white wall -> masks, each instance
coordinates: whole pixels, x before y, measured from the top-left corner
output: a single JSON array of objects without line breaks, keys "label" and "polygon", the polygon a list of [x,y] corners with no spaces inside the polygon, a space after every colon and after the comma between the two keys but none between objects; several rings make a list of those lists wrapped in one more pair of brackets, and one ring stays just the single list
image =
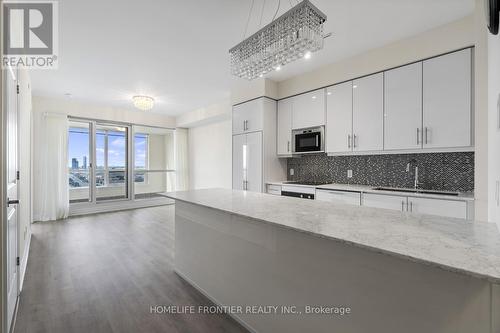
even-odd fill
[{"label": "white wall", "polygon": [[35,113],[40,112],[47,112],[62,113],[70,115],[70,116],[103,120],[117,121],[141,125],[156,126],[170,128],[175,128],[175,118],[157,113],[142,111],[132,111],[132,110],[116,108],[93,104],[86,103],[71,99],[62,99],[33,96],[33,110]]},{"label": "white wall", "polygon": [[189,152],[189,166],[190,188],[195,189],[215,187],[232,188],[232,123],[230,118],[225,120],[206,125],[189,128],[188,132]]}]

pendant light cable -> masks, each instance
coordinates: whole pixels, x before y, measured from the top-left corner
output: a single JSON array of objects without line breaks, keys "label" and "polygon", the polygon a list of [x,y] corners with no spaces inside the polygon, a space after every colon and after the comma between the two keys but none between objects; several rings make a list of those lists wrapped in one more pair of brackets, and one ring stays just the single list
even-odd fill
[{"label": "pendant light cable", "polygon": [[247,20],[243,36],[243,39],[245,39],[247,33],[248,27],[250,20],[251,15],[253,10],[255,0],[252,0],[251,6],[250,9]]}]

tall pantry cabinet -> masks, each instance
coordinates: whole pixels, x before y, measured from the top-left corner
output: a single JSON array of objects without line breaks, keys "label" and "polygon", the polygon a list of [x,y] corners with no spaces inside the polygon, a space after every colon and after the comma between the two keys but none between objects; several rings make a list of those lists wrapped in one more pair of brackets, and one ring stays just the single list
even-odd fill
[{"label": "tall pantry cabinet", "polygon": [[232,165],[232,189],[258,192],[263,192],[265,188],[264,183],[267,181],[273,181],[286,179],[286,161],[278,159],[277,154],[276,128],[277,126],[277,101],[266,97],[256,99],[233,106]]}]

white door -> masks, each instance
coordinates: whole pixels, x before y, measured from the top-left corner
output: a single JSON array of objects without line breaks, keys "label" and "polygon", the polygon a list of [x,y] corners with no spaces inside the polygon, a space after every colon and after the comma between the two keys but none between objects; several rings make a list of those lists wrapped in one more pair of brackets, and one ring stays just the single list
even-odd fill
[{"label": "white door", "polygon": [[233,134],[238,134],[255,131],[259,131],[263,130],[263,122],[264,102],[264,98],[260,98],[258,99],[243,103],[233,107]]},{"label": "white door", "polygon": [[420,198],[408,197],[409,205],[408,210],[414,213],[435,215],[440,216],[467,219],[467,203],[463,201],[446,200],[442,200],[426,198]]},{"label": "white door", "polygon": [[16,73],[12,70],[7,70],[4,74],[6,90],[5,98],[7,118],[6,138],[7,150],[7,159],[6,163],[7,167],[7,195],[9,203],[7,209],[7,244],[6,248],[7,256],[7,323],[10,329],[19,292],[18,283],[18,267],[17,263],[18,251],[18,208],[16,202],[18,198],[17,178],[18,164],[18,107]]},{"label": "white door", "polygon": [[232,171],[232,179],[233,177],[232,185],[233,189],[239,190],[243,190],[245,186],[244,182],[247,176],[244,174],[244,170],[246,167],[244,163],[246,163],[246,134],[241,134],[239,135],[233,135],[233,141],[232,164],[233,164]]},{"label": "white door", "polygon": [[244,171],[246,168],[246,173],[247,177],[246,182],[246,189],[249,191],[258,192],[262,192],[263,180],[262,172],[263,166],[262,160],[263,156],[262,149],[262,132],[255,132],[247,134],[246,145],[246,161],[244,161]]},{"label": "white door", "polygon": [[383,87],[383,73],[376,74],[361,78],[353,81],[353,151],[378,151],[383,150]]},{"label": "white door", "polygon": [[471,130],[471,50],[467,49],[424,61],[423,66],[423,116],[424,148],[466,147],[472,145]]},{"label": "white door", "polygon": [[320,89],[311,92],[292,97],[293,105],[292,128],[297,129],[321,126],[325,124],[325,89]]},{"label": "white door", "polygon": [[324,190],[316,189],[316,200],[331,202],[331,203],[346,204],[359,206],[360,204],[361,194],[358,192],[336,191],[337,190]]},{"label": "white door", "polygon": [[291,140],[292,118],[292,101],[289,97],[288,99],[281,100],[278,102],[277,121],[278,124],[277,129],[277,155],[287,155],[291,154],[291,148],[292,144]]},{"label": "white door", "polygon": [[406,211],[407,209],[407,197],[401,196],[382,195],[380,194],[364,193],[362,196],[362,205],[369,207],[389,209],[393,210]]},{"label": "white door", "polygon": [[347,152],[352,150],[352,81],[343,83],[327,88],[327,95],[326,134],[326,153],[332,153]]},{"label": "white door", "polygon": [[384,93],[385,97],[384,108],[384,149],[388,150],[407,149],[417,149],[422,147],[422,62],[412,64],[384,72]]}]

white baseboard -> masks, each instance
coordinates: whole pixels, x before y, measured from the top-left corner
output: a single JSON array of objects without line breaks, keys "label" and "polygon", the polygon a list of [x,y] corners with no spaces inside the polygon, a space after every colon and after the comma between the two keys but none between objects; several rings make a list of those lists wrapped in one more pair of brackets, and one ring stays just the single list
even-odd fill
[{"label": "white baseboard", "polygon": [[32,237],[31,228],[29,228],[28,239],[28,240],[25,245],[23,258],[21,258],[20,267],[20,279],[19,292],[21,292],[23,287],[27,266],[30,248],[31,238]]}]

